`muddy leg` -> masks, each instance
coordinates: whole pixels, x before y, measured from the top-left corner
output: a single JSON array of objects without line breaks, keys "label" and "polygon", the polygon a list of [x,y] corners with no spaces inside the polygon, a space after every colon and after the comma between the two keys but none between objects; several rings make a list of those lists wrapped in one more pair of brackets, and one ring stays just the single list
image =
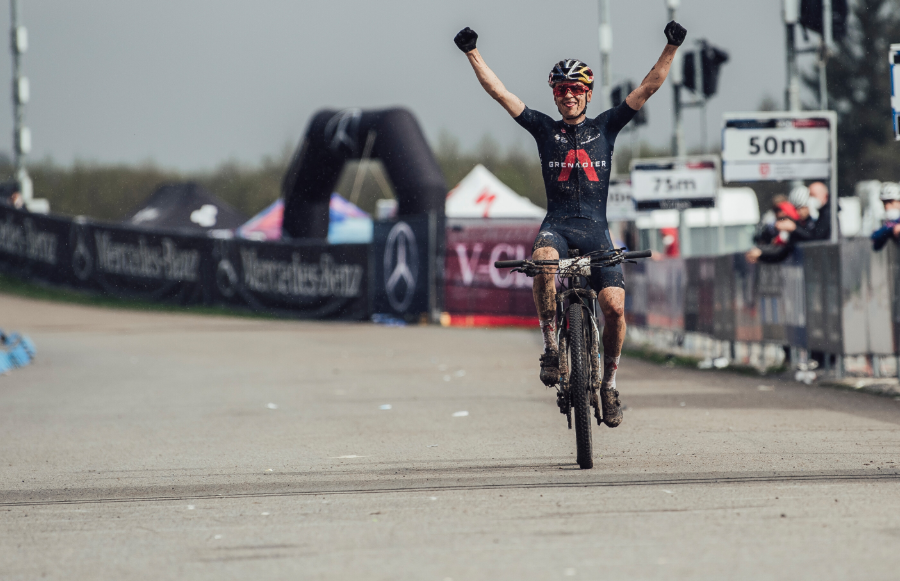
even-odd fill
[{"label": "muddy leg", "polygon": [[604,347],[603,376],[601,384],[600,398],[603,409],[603,421],[610,427],[617,427],[621,422],[623,417],[616,387],[616,377],[622,346],[624,342],[626,326],[624,315],[624,306],[625,292],[623,288],[609,287],[599,292],[598,299],[605,322],[602,339]]},{"label": "muddy leg", "polygon": [[604,350],[604,358],[614,358],[617,365],[625,338],[626,326],[624,314],[625,290],[617,287],[609,287],[600,291],[598,298],[601,310],[604,317],[604,326],[602,339]]},{"label": "muddy leg", "polygon": [[[544,338],[545,351],[552,350],[557,350],[555,331],[556,298],[555,275],[551,274],[539,274],[534,277],[533,288],[533,295]],[[533,260],[557,260],[559,256],[557,251],[550,247],[543,247],[535,250],[533,254]],[[556,268],[548,267],[548,269],[555,272]]]}]

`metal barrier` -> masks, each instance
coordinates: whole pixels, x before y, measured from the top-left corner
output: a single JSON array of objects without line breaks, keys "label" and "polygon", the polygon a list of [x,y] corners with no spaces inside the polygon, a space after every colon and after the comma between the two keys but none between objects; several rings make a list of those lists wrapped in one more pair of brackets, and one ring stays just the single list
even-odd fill
[{"label": "metal barrier", "polygon": [[699,334],[720,341],[747,343],[770,343],[836,356],[838,364],[841,357],[850,355],[887,356],[900,354],[900,250],[894,244],[881,253],[872,252],[869,239],[844,239],[839,244],[813,243],[799,246],[789,259],[781,263],[749,264],[741,254],[655,261],[626,265],[628,292],[626,311],[629,323],[638,327]]},{"label": "metal barrier", "polygon": [[844,354],[862,354],[889,355],[898,353],[893,338],[895,333],[892,327],[893,317],[891,311],[891,266],[896,264],[887,253],[873,253],[867,240],[850,240],[840,246],[841,269],[842,327],[843,350]]},{"label": "metal barrier", "polygon": [[628,322],[633,325],[677,331],[684,330],[686,281],[684,259],[671,259],[650,264],[645,262],[628,265],[628,292],[626,296],[626,314]]}]

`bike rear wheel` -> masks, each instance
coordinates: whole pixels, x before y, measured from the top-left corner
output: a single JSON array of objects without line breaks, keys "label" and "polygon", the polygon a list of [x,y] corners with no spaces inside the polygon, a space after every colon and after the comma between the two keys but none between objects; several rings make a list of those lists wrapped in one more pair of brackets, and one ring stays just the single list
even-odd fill
[{"label": "bike rear wheel", "polygon": [[590,391],[591,379],[590,343],[588,332],[590,323],[584,320],[584,307],[580,304],[573,304],[569,306],[568,323],[568,333],[569,367],[570,371],[569,384],[576,436],[577,452],[577,462],[582,469],[589,469],[593,468],[592,449]]}]

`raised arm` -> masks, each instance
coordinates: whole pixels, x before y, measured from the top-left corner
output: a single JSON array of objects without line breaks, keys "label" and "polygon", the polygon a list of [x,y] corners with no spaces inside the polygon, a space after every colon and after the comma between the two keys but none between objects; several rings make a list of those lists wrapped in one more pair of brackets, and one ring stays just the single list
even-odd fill
[{"label": "raised arm", "polygon": [[626,102],[633,110],[639,110],[647,101],[662,85],[666,79],[678,48],[684,41],[686,34],[686,29],[673,20],[665,28],[665,32],[668,42],[655,66],[651,70],[638,87],[627,97]]},{"label": "raised arm", "polygon": [[490,96],[495,100],[514,118],[519,116],[525,110],[525,105],[520,99],[508,91],[493,71],[487,66],[476,47],[477,35],[474,31],[467,27],[458,33],[454,39],[455,43],[466,55],[481,85]]}]

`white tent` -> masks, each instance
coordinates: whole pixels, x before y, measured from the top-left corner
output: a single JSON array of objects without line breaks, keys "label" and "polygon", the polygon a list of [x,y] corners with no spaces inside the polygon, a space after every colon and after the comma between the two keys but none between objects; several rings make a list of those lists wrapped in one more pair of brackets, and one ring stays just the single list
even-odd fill
[{"label": "white tent", "polygon": [[530,218],[539,220],[544,218],[546,211],[529,200],[513,191],[480,163],[448,194],[445,205],[445,213],[448,218]]}]

